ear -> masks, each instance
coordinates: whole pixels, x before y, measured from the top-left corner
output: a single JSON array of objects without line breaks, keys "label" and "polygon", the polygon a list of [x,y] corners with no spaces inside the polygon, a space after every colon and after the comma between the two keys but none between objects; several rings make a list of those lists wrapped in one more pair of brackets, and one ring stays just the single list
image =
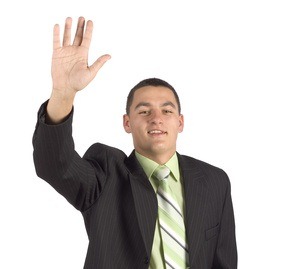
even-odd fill
[{"label": "ear", "polygon": [[178,130],[180,134],[183,130],[184,126],[184,117],[181,113],[179,116],[179,129]]},{"label": "ear", "polygon": [[124,129],[127,133],[131,133],[131,129],[129,116],[126,114],[124,115],[123,116],[123,123]]}]

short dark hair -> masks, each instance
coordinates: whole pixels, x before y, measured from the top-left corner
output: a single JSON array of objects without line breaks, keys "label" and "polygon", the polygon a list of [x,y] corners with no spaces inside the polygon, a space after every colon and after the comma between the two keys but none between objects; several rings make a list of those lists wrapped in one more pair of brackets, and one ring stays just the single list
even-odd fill
[{"label": "short dark hair", "polygon": [[178,94],[177,93],[173,87],[167,82],[161,79],[157,78],[149,78],[141,81],[131,89],[129,93],[127,99],[126,108],[126,112],[129,116],[130,108],[131,104],[132,105],[133,100],[135,91],[143,87],[148,86],[152,86],[156,87],[161,86],[166,87],[172,91],[174,95],[178,106],[178,111],[180,115],[181,111],[181,106]]}]

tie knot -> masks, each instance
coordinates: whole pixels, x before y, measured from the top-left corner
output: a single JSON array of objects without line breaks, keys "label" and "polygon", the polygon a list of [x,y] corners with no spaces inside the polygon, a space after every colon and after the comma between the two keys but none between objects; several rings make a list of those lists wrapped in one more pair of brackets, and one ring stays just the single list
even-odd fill
[{"label": "tie knot", "polygon": [[169,173],[170,175],[170,170],[167,166],[163,165],[164,166],[158,166],[154,172],[155,173],[153,173],[156,178],[160,181],[165,180],[167,177],[168,179]]}]

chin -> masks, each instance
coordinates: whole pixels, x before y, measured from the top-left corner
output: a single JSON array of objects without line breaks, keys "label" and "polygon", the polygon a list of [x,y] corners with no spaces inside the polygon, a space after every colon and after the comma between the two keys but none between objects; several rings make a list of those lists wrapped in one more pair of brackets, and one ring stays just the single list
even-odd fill
[{"label": "chin", "polygon": [[151,151],[152,153],[157,155],[166,153],[168,150],[165,146],[159,146],[151,148]]}]

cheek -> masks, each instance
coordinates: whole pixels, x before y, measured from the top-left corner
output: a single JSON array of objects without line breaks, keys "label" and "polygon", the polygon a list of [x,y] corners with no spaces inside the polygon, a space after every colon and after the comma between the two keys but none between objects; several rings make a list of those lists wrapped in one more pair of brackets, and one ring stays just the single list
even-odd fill
[{"label": "cheek", "polygon": [[132,123],[131,126],[132,135],[135,137],[138,137],[142,135],[142,129],[140,125],[136,122],[134,123]]},{"label": "cheek", "polygon": [[171,124],[171,131],[178,133],[182,131],[183,127],[183,125],[180,121],[174,120]]},{"label": "cheek", "polygon": [[141,120],[135,119],[136,120],[132,120],[130,123],[132,130],[133,131],[139,132],[138,131],[138,130],[141,131],[143,130],[145,125],[143,121]]}]

